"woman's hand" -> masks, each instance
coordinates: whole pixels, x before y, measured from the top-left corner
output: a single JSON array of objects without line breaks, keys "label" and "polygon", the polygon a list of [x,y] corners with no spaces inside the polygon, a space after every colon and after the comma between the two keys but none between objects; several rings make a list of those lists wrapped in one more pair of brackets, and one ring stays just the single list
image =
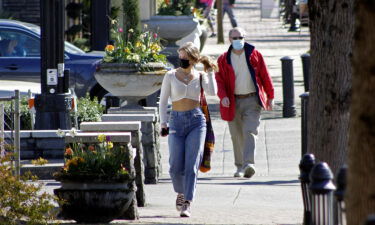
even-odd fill
[{"label": "woman's hand", "polygon": [[160,134],[162,137],[166,137],[169,133],[169,129],[167,126],[166,128],[162,128],[160,132]]},{"label": "woman's hand", "polygon": [[162,124],[161,125],[160,135],[163,137],[167,136],[169,133],[169,129],[167,125],[167,124],[164,123]]}]

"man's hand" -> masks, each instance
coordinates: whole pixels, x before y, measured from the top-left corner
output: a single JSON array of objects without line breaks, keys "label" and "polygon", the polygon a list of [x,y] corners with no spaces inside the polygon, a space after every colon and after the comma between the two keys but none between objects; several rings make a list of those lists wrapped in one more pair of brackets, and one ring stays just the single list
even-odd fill
[{"label": "man's hand", "polygon": [[271,111],[273,109],[274,103],[274,99],[267,99],[266,107],[266,111],[267,110]]},{"label": "man's hand", "polygon": [[221,105],[224,107],[229,107],[230,103],[229,98],[228,97],[224,97],[221,101]]}]

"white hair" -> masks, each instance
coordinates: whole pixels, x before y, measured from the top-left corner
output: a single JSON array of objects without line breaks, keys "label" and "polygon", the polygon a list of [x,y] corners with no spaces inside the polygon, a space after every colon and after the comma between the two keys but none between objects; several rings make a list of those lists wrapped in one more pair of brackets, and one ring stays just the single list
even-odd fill
[{"label": "white hair", "polygon": [[229,37],[231,37],[231,34],[235,31],[239,32],[242,36],[246,36],[246,32],[243,28],[239,27],[234,27],[236,28],[232,28],[229,32]]}]

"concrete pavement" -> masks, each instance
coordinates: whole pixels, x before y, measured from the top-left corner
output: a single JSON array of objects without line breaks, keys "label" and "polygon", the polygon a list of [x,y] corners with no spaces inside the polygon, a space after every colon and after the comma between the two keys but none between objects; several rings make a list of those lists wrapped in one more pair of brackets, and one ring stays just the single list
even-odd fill
[{"label": "concrete pavement", "polygon": [[[251,179],[233,178],[234,171],[232,146],[227,123],[221,120],[218,111],[218,97],[208,97],[210,106],[216,138],[215,150],[212,161],[212,171],[199,176],[195,201],[192,204],[192,218],[180,218],[178,213],[175,209],[175,195],[168,172],[168,153],[167,138],[161,138],[161,144],[163,171],[159,185],[146,185],[147,206],[139,209],[140,219],[136,221],[113,221],[112,224],[167,224],[171,225],[186,224],[302,224],[303,205],[298,177],[299,173],[298,166],[301,155],[300,102],[298,96],[303,93],[303,82],[300,55],[309,50],[309,37],[308,28],[303,28],[301,32],[289,33],[278,19],[260,19],[260,0],[238,0],[234,12],[237,16],[239,26],[244,27],[248,33],[246,40],[252,44],[263,54],[273,79],[275,87],[275,110],[271,112],[263,112],[258,139],[256,161],[256,174]],[[294,57],[295,95],[297,118],[282,118],[282,89],[281,66],[280,59],[284,56]],[[228,49],[227,33],[231,27],[227,15],[224,20],[225,45],[216,45],[216,39],[208,39],[202,54],[216,57]],[[49,182],[45,189],[51,192],[60,185],[56,182]]]}]

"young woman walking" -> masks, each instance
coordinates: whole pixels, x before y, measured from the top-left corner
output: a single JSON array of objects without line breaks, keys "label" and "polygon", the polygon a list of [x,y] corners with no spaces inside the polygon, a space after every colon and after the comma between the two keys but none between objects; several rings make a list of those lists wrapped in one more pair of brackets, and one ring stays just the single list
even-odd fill
[{"label": "young woman walking", "polygon": [[[170,169],[169,171],[175,192],[177,193],[176,208],[180,213],[180,217],[190,217],[190,204],[193,200],[196,188],[197,178],[200,164],[202,159],[204,144],[206,133],[206,122],[205,117],[200,108],[200,92],[202,87],[207,95],[215,95],[217,90],[214,74],[216,67],[214,63],[207,57],[201,57],[198,49],[193,43],[189,42],[179,48],[180,67],[166,73],[162,84],[159,109],[160,113],[161,130],[161,136],[167,136],[169,131],[168,143],[169,147],[169,159]],[[168,97],[172,102],[172,109],[168,122],[167,115]],[[194,67],[198,62],[204,65],[204,72],[197,71]]]}]

